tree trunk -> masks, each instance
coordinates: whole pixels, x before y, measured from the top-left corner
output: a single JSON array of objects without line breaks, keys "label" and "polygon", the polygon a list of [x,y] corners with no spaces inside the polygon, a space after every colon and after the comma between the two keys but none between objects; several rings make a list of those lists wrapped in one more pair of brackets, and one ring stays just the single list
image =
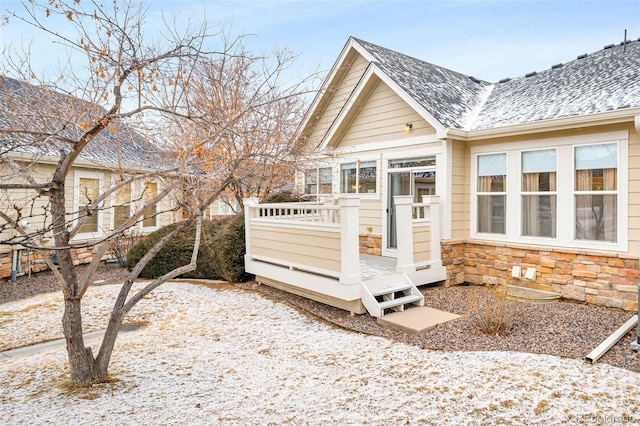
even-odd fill
[{"label": "tree trunk", "polygon": [[100,350],[95,360],[94,367],[94,378],[97,383],[105,382],[108,378],[108,368],[115,343],[121,326],[123,321],[123,315],[112,313],[101,344]]},{"label": "tree trunk", "polygon": [[72,382],[77,386],[88,387],[94,384],[93,363],[93,356],[90,348],[84,346],[81,310],[81,299],[65,299],[65,310],[62,323],[65,336],[70,368]]},{"label": "tree trunk", "polygon": [[65,194],[64,177],[57,180],[59,187],[51,192],[52,227],[56,247],[64,247],[58,251],[59,266],[61,274],[64,279],[63,289],[65,308],[62,322],[63,332],[65,337],[72,382],[77,386],[88,387],[95,383],[93,371],[94,367],[93,355],[90,348],[85,348],[84,343],[82,323],[81,298],[79,295],[77,278],[74,268],[73,261],[69,247],[69,235],[66,224]]}]

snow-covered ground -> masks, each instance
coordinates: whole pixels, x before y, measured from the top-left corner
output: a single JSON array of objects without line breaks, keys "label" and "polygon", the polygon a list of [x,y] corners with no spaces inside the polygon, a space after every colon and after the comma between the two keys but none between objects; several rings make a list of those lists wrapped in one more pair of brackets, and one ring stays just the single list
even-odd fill
[{"label": "snow-covered ground", "polygon": [[[111,365],[113,382],[82,391],[70,388],[64,348],[0,362],[0,424],[99,424],[103,425],[144,424],[371,424],[375,425],[408,424],[584,424],[640,422],[640,374],[602,364],[592,365],[577,360],[529,354],[498,352],[434,352],[380,338],[337,329],[308,317],[282,303],[226,286],[210,287],[186,283],[168,283],[140,303],[126,322],[146,322],[144,329],[120,334]],[[61,297],[54,293],[0,305],[0,350],[33,342],[61,337]],[[86,331],[103,329],[117,286],[92,287],[85,298]],[[88,341],[96,352],[98,340]]]}]

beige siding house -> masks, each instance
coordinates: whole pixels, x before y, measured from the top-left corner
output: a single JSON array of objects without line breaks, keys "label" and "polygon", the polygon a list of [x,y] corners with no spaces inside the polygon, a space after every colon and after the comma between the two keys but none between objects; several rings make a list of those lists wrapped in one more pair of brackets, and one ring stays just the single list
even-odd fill
[{"label": "beige siding house", "polygon": [[[114,183],[133,176],[149,176],[131,182],[106,198],[85,221],[72,241],[72,254],[75,264],[89,263],[97,248],[88,242],[100,241],[121,225],[148,200],[154,198],[162,189],[166,181],[162,174],[152,173],[162,169],[164,157],[147,138],[123,126],[118,129],[107,129],[93,139],[74,164],[65,181],[67,219],[69,228],[74,226],[87,210],[86,206],[113,187]],[[46,182],[53,176],[59,157],[58,149],[64,149],[64,145],[46,141],[39,143],[32,138],[41,128],[43,134],[57,132],[60,140],[79,127],[80,119],[72,120],[99,107],[53,91],[2,76],[0,80],[0,127],[3,147],[0,162],[0,179],[3,184],[17,184],[22,179],[16,171],[20,166],[39,182]],[[46,249],[54,244],[51,232],[27,244],[10,222],[0,219],[0,278],[11,277],[47,269],[43,256],[53,256],[54,251]],[[20,224],[26,233],[38,233],[52,223],[47,196],[37,194],[33,189],[0,189],[0,210],[14,221],[19,213]],[[170,199],[166,198],[145,214],[132,230],[139,234],[146,234],[182,218]],[[21,135],[20,130],[30,129],[26,135]]]},{"label": "beige siding house", "polygon": [[[569,299],[630,310],[637,309],[638,267],[640,249],[640,40],[614,45],[539,72],[491,84],[352,37],[347,42],[300,128],[300,138],[314,155],[307,172],[298,176],[298,184],[316,203],[283,207],[255,205],[247,209],[247,270],[265,282],[339,306],[335,298],[348,302],[345,308],[361,313],[360,304],[373,314],[396,308],[392,300],[410,297],[411,291],[383,293],[385,288],[400,288],[407,281],[417,286],[430,283],[459,284],[505,283],[555,292]],[[297,234],[287,249],[295,253],[298,242],[315,240],[318,226],[339,232],[352,207],[357,212],[349,219],[356,230],[341,231],[342,250],[333,260],[309,261],[316,249],[300,249],[296,258],[279,251],[279,260],[261,257],[252,240],[264,226],[295,227]],[[393,266],[384,277],[365,277],[370,265],[390,260]],[[284,232],[275,232],[274,240],[288,238]],[[372,296],[378,304],[368,309]],[[338,249],[322,247],[317,253]]]}]

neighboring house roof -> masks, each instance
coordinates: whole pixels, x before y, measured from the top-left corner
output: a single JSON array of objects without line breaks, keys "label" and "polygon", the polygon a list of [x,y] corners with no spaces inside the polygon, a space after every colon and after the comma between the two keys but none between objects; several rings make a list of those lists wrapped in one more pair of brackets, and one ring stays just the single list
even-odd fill
[{"label": "neighboring house roof", "polygon": [[356,38],[350,38],[370,55],[369,59],[374,63],[408,95],[417,102],[445,128],[464,130],[480,130],[561,118],[579,116],[618,110],[640,108],[640,40],[608,46],[601,50],[588,55],[582,55],[570,62],[556,65],[546,70],[492,84],[376,45]]},{"label": "neighboring house roof", "polygon": [[[36,86],[7,77],[0,77],[0,149],[3,155],[11,153],[33,156],[43,160],[49,159],[56,162],[59,155],[59,149],[70,150],[70,144],[63,142],[64,137],[76,141],[84,131],[79,123],[93,124],[93,120],[101,118],[106,114],[106,110],[98,105],[54,91],[42,86]],[[108,128],[99,133],[87,146],[79,156],[78,163],[99,168],[115,168],[120,165],[127,170],[161,169],[166,153],[161,152],[155,143],[122,123],[112,130]],[[17,131],[11,134],[5,132],[12,129]],[[26,133],[18,133],[19,129]]]}]

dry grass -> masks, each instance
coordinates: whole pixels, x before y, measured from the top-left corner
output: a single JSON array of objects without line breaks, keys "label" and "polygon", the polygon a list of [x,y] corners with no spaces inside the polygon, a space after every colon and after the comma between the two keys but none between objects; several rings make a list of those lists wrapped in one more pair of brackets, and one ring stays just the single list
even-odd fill
[{"label": "dry grass", "polygon": [[512,305],[508,303],[507,290],[506,284],[498,285],[488,286],[485,294],[475,293],[469,300],[470,315],[475,326],[482,332],[488,335],[495,336],[510,332],[513,327],[518,315],[517,309]]}]

